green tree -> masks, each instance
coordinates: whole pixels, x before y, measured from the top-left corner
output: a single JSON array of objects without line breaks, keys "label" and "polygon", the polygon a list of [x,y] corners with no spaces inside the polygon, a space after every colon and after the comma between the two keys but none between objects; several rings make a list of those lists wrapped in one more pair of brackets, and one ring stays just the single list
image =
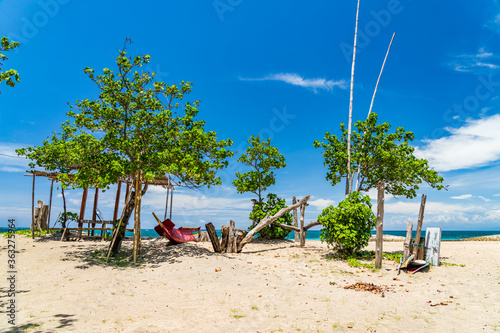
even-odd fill
[{"label": "green tree", "polygon": [[[6,70],[5,72],[1,71],[1,67],[0,68],[0,83],[4,82],[9,86],[14,87],[16,83],[20,81],[19,75],[17,71],[13,69]],[[0,61],[5,61],[8,59],[6,55],[1,52],[6,52],[15,48],[19,46],[19,42],[11,41],[6,37],[2,37],[0,40]],[[0,66],[4,63],[0,62]]]},{"label": "green tree", "polygon": [[[235,186],[238,193],[244,193],[249,192],[257,195],[258,200],[252,200],[255,205],[262,202],[263,193],[269,187],[275,184],[275,177],[274,170],[282,168],[286,166],[285,160],[284,156],[280,153],[276,147],[271,146],[269,137],[266,141],[261,140],[259,135],[255,136],[252,135],[248,142],[250,145],[243,154],[239,157],[238,162],[250,167],[252,169],[245,173],[236,172],[236,179],[231,183]],[[253,220],[252,227],[259,221]]]},{"label": "green tree", "polygon": [[[357,191],[366,191],[377,186],[380,180],[386,183],[386,192],[397,196],[402,195],[408,198],[414,198],[420,184],[424,182],[439,190],[445,188],[442,184],[443,178],[439,176],[437,172],[430,168],[427,160],[418,158],[413,154],[415,149],[408,144],[414,139],[414,134],[399,126],[394,133],[388,133],[391,127],[388,123],[377,124],[377,117],[376,113],[372,113],[366,121],[359,121],[354,124],[357,130],[351,133],[351,160],[350,169],[347,168],[347,131],[344,124],[340,124],[341,134],[340,138],[327,132],[324,138],[326,142],[314,141],[315,148],[323,148],[324,165],[328,170],[326,178],[334,186],[349,174],[350,184],[350,193]],[[355,187],[353,182],[357,175],[357,181]]]},{"label": "green tree", "polygon": [[[279,198],[276,194],[270,193],[267,196],[267,201],[263,201],[256,204],[253,210],[250,214],[250,219],[254,221],[259,221],[268,216],[273,216],[280,210],[287,207],[285,199]],[[291,231],[272,224],[259,231],[259,237],[266,239],[285,239]],[[281,216],[276,222],[288,225],[293,225],[293,217],[290,212]],[[249,229],[250,230],[254,228],[253,224]]]},{"label": "green tree", "polygon": [[325,227],[321,230],[320,239],[330,245],[342,255],[351,255],[359,251],[368,244],[371,232],[376,223],[376,218],[371,209],[371,205],[369,196],[364,196],[357,192],[353,192],[336,207],[332,206],[326,207],[318,217],[318,221]]},{"label": "green tree", "polygon": [[[67,115],[71,119],[63,124],[60,133],[56,133],[39,147],[29,147],[17,152],[32,159],[31,167],[39,166],[49,170],[57,169],[60,163],[72,171],[65,170],[58,176],[63,186],[94,187],[104,189],[124,178],[134,179],[134,189],[125,211],[124,220],[126,225],[137,199],[140,208],[140,198],[146,193],[149,183],[155,179],[166,175],[188,187],[210,186],[222,184],[216,172],[228,165],[227,159],[234,154],[227,148],[232,144],[231,140],[218,140],[216,132],[204,130],[205,121],[197,120],[199,101],[181,103],[185,96],[191,92],[191,83],[182,81],[179,85],[167,85],[163,82],[154,81],[155,74],[139,70],[150,61],[150,55],[128,57],[125,46],[116,59],[117,71],[103,68],[103,74],[96,75],[93,68],[85,68],[84,72],[99,89],[98,99],[92,100],[86,99],[77,101],[75,106],[71,106]],[[115,253],[120,249],[122,233],[111,252]],[[135,215],[136,227],[139,222],[140,212],[136,211]],[[66,148],[63,152],[58,152],[58,147]]]}]

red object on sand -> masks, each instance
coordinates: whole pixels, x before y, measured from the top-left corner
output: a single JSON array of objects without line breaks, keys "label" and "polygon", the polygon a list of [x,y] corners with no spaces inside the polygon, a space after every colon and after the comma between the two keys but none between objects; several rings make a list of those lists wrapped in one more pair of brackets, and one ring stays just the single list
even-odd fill
[{"label": "red object on sand", "polygon": [[191,241],[197,241],[196,237],[199,233],[201,227],[182,227],[178,229],[174,228],[175,224],[169,219],[167,219],[161,223],[162,225],[158,225],[154,228],[157,233],[161,236],[163,236],[175,243],[183,243]]}]

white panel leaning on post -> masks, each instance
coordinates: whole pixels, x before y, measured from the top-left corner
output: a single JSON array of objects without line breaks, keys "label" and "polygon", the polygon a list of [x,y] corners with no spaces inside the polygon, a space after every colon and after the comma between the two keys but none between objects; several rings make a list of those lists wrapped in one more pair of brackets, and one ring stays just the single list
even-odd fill
[{"label": "white panel leaning on post", "polygon": [[429,263],[435,266],[439,265],[440,246],[441,240],[441,228],[437,228],[433,227],[434,228],[426,228],[425,245],[425,260]]}]

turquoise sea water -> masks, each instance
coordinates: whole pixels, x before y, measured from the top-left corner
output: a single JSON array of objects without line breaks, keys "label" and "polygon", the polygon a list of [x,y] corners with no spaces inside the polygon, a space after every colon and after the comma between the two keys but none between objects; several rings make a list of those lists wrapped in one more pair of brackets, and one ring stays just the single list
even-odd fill
[{"label": "turquoise sea water", "polygon": [[[442,230],[442,240],[454,240],[461,239],[484,236],[500,234],[500,230],[496,231],[464,231]],[[406,237],[406,230],[387,230],[383,233],[387,235],[398,236]],[[141,232],[142,237],[159,237],[154,229],[142,229]],[[310,230],[307,235],[307,239],[318,240],[321,232],[320,230]],[[7,232],[8,228],[0,227],[0,232]],[[292,231],[286,239],[293,239],[294,236]],[[425,227],[422,231],[422,236],[425,236]],[[132,233],[127,231],[127,236],[131,237]],[[413,232],[413,239],[415,235],[415,229]],[[218,235],[220,235],[220,230],[217,230]],[[375,231],[372,231],[372,234],[375,234]],[[25,228],[19,228],[22,229],[27,229]]]}]

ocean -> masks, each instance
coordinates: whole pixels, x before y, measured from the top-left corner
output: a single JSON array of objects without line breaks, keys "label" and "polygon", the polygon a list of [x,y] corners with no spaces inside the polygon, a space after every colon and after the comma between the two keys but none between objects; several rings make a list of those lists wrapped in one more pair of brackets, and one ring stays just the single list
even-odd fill
[{"label": "ocean", "polygon": [[[489,231],[479,230],[473,231],[465,230],[467,231],[451,230],[442,230],[442,240],[455,240],[476,237],[494,235],[500,234],[500,230],[498,231]],[[384,230],[385,235],[399,236],[406,237],[406,230]],[[310,230],[307,234],[307,239],[316,240],[320,240],[321,230]],[[159,237],[159,236],[154,229],[142,229],[141,232],[142,237]],[[9,228],[0,227],[0,233],[7,232]],[[287,239],[293,239],[294,237],[293,232],[288,235]],[[127,232],[126,236],[131,237],[133,233]],[[422,231],[422,236],[425,236],[425,227]],[[413,237],[414,239],[416,231],[414,229],[412,238]],[[29,229],[27,228],[20,228],[15,230]],[[220,230],[217,230],[217,233],[220,237]],[[371,232],[374,236],[375,230]]]}]

